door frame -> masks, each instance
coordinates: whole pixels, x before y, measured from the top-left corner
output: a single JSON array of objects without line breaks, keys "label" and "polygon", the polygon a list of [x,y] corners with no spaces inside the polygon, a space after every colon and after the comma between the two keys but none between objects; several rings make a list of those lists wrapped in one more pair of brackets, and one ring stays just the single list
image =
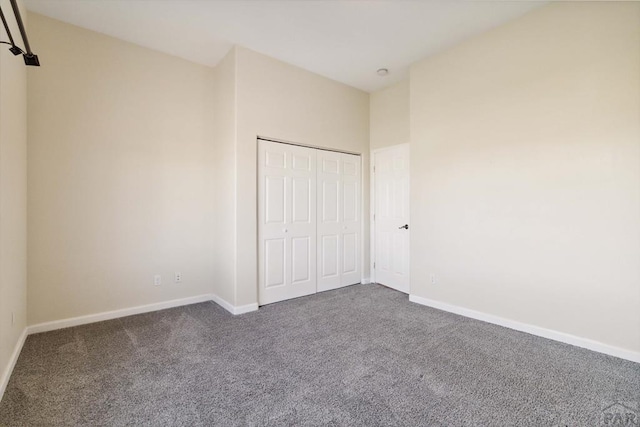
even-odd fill
[{"label": "door frame", "polygon": [[[409,150],[410,154],[410,143],[403,143],[371,150],[370,159],[370,277],[370,283],[376,283],[376,272],[375,268],[376,252],[376,221],[375,223],[376,200],[375,196],[376,192],[375,166],[377,154],[388,150],[406,146]],[[410,261],[410,256],[407,262],[407,272],[409,284],[409,295],[411,288]],[[410,161],[409,163],[409,175],[408,179],[409,191],[409,198],[408,202],[410,207],[411,202],[410,191],[411,186],[410,175]],[[408,238],[411,242],[411,233]],[[410,210],[409,208],[409,221],[410,219]]]}]

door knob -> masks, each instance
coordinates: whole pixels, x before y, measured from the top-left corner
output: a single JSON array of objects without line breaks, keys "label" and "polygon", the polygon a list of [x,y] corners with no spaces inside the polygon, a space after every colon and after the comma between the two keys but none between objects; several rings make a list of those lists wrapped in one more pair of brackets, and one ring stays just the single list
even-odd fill
[{"label": "door knob", "polygon": [[399,229],[404,229],[408,230],[409,228],[408,224],[403,225],[405,226],[400,226]]}]

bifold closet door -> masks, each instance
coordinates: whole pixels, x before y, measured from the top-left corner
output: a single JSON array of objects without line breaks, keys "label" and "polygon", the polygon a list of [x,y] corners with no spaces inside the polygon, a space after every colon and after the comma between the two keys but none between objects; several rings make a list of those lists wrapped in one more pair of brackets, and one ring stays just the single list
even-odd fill
[{"label": "bifold closet door", "polygon": [[258,140],[258,179],[259,299],[260,305],[316,293],[317,288],[316,257],[317,244],[316,239],[316,156],[317,150],[309,148]]},{"label": "bifold closet door", "polygon": [[361,282],[360,256],[361,246],[361,229],[360,162],[360,156],[319,150],[317,154],[317,203],[318,211],[317,215],[318,273],[318,291],[325,291]]}]

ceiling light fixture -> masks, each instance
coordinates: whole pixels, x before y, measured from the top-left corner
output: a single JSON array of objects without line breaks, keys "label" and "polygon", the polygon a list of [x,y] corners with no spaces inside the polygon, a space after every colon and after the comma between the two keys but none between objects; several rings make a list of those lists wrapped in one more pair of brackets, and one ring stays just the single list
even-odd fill
[{"label": "ceiling light fixture", "polygon": [[381,68],[377,70],[377,75],[383,77],[388,75],[389,74],[389,70],[385,68]]},{"label": "ceiling light fixture", "polygon": [[2,21],[4,27],[9,39],[9,42],[2,41],[1,43],[11,45],[10,51],[16,56],[25,53],[20,48],[16,46],[7,22],[1,8],[0,9],[0,18]]},{"label": "ceiling light fixture", "polygon": [[10,0],[11,7],[12,7],[17,24],[25,46],[26,52],[17,46],[13,38],[7,21],[0,7],[0,17],[10,42],[0,41],[0,43],[9,45],[11,46],[9,50],[16,56],[22,54],[26,65],[33,66],[40,66],[38,56],[34,54],[31,50],[21,16],[16,0]]}]

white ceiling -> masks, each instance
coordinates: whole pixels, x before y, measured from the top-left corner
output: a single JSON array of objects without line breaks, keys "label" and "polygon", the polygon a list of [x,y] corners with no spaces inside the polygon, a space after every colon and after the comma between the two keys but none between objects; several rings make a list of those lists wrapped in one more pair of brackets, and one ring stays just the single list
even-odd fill
[{"label": "white ceiling", "polygon": [[[440,1],[302,0],[293,1],[191,0],[25,0],[28,10],[206,65],[215,66],[235,43],[346,84],[369,92],[381,89],[404,78],[411,63],[440,51],[465,39],[515,18],[544,3],[539,1],[468,1],[444,0]],[[376,75],[377,68],[389,68],[390,74],[383,78]],[[32,47],[37,54],[37,46]]]}]

